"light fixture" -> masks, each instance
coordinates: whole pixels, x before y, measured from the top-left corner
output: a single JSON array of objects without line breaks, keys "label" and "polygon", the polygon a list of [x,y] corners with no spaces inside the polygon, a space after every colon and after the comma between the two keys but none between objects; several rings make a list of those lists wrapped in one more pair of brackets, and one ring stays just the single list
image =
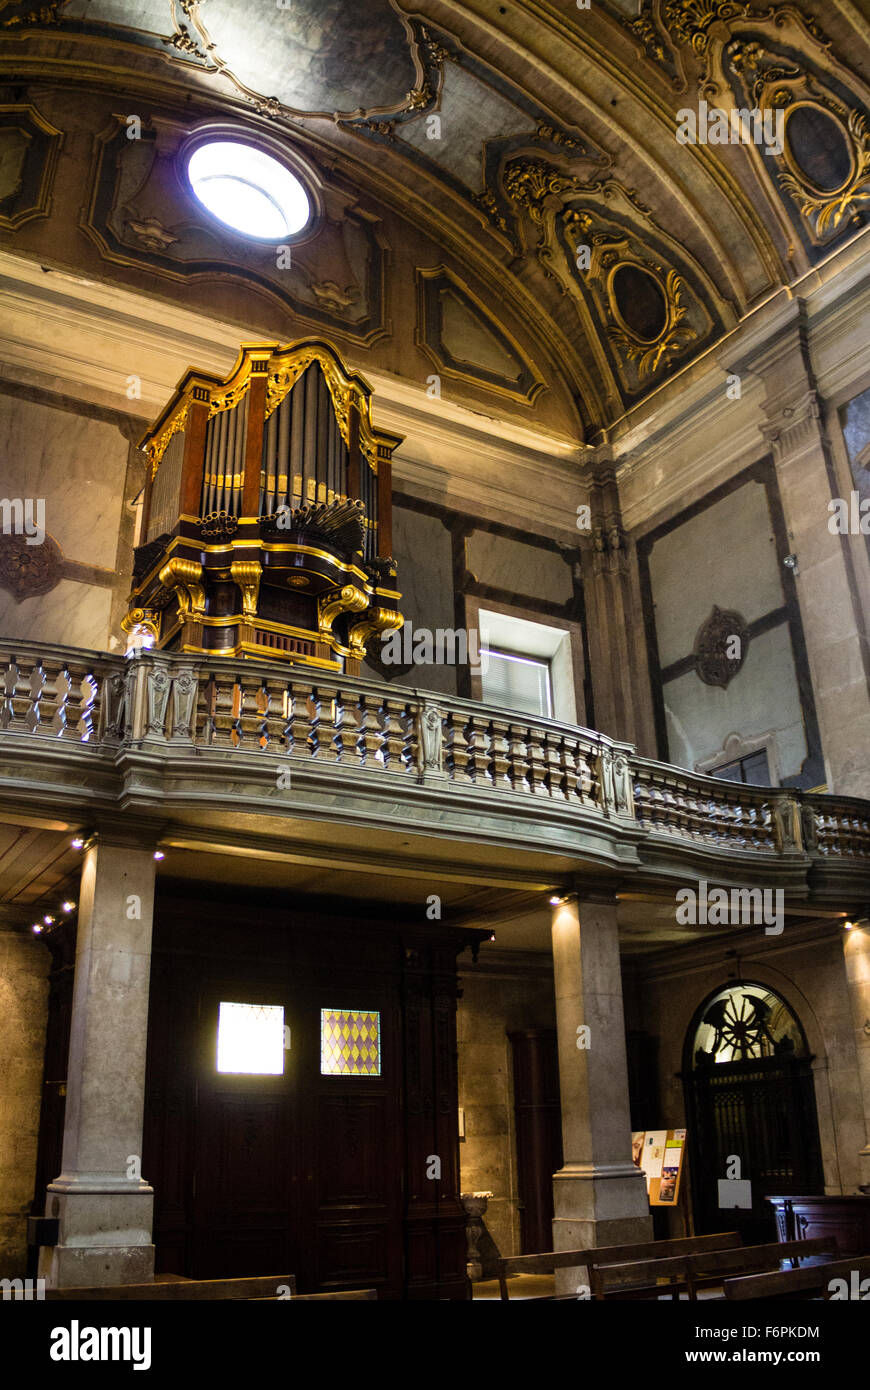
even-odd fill
[{"label": "light fixture", "polygon": [[844,923],[845,930],[852,930],[856,925],[855,921],[850,920],[846,920]]},{"label": "light fixture", "polygon": [[163,860],[165,856],[163,851],[159,850],[156,850],[153,855],[153,858],[157,861]]},{"label": "light fixture", "polygon": [[32,924],[32,931],[36,934],[40,934],[43,930],[42,924],[37,923]]},{"label": "light fixture", "polygon": [[549,899],[550,906],[555,906],[561,905],[565,901],[563,897],[553,894]]},{"label": "light fixture", "polygon": [[62,905],[62,910],[67,913],[74,911],[76,906],[75,902],[69,900],[65,900]]},{"label": "light fixture", "polygon": [[55,920],[54,916],[48,915],[44,915],[43,921],[46,926],[50,926],[54,924]]},{"label": "light fixture", "polygon": [[495,941],[496,939],[496,935],[494,932],[490,934],[489,940],[491,941]]},{"label": "light fixture", "polygon": [[223,224],[252,239],[274,243],[297,234],[307,226],[313,213],[311,199],[299,178],[279,160],[250,144],[226,139],[216,139],[197,145],[187,162],[187,174],[193,193],[202,205]]},{"label": "light fixture", "polygon": [[81,837],[77,837],[71,840],[71,848],[78,850],[84,847],[84,841]]}]

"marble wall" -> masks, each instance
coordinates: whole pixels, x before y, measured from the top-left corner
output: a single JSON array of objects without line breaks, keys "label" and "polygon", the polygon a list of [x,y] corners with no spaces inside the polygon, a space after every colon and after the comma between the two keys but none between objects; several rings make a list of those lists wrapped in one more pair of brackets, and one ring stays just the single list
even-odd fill
[{"label": "marble wall", "polygon": [[44,542],[30,546],[19,537],[0,535],[0,635],[5,638],[25,638],[100,650],[117,648],[120,640],[119,620],[130,584],[133,514],[128,505],[130,488],[135,485],[135,469],[129,469],[131,445],[118,426],[82,407],[82,414],[48,398],[28,399],[24,395],[1,393],[0,398],[0,453],[4,459],[0,497],[32,501],[35,515],[44,507]]},{"label": "marble wall", "polygon": [[0,1069],[0,1277],[23,1277],[26,1245],[26,1218],[30,1211],[36,1160],[48,995],[49,953],[41,943],[17,931],[5,930],[0,924],[0,1056],[4,1060]]},{"label": "marble wall", "polygon": [[494,1248],[487,1243],[488,1254],[504,1256],[520,1252],[511,1047],[507,1031],[531,1028],[555,1028],[555,1004],[551,956],[506,951],[498,962],[495,953],[487,952],[487,962],[465,967],[465,957],[460,957],[460,982],[463,993],[458,1006],[459,1106],[465,1110],[465,1139],[460,1141],[461,1191],[493,1191],[483,1223]]}]

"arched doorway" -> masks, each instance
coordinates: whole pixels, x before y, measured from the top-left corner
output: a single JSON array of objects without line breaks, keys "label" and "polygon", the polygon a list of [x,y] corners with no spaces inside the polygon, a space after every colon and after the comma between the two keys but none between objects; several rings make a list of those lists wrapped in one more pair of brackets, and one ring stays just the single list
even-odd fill
[{"label": "arched doorway", "polygon": [[[785,1001],[766,985],[739,982],[718,989],[698,1008],[687,1034],[682,1077],[685,1091],[695,1222],[698,1234],[738,1228],[747,1244],[776,1239],[775,1219],[765,1197],[776,1194],[815,1194],[824,1190],[811,1058],[801,1023]],[[751,1207],[734,1209],[726,1202],[720,1207],[719,1181],[729,1176],[729,1162],[735,1155],[740,1161],[740,1177],[751,1182]]]}]

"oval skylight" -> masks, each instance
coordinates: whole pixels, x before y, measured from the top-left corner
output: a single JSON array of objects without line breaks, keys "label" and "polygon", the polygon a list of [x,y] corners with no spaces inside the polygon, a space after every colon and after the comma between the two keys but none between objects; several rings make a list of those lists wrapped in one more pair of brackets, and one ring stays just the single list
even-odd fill
[{"label": "oval skylight", "polygon": [[248,237],[277,242],[302,230],[311,218],[311,201],[301,181],[275,158],[249,145],[225,140],[216,140],[198,146],[188,160],[187,173],[193,192],[206,209],[226,225]]}]

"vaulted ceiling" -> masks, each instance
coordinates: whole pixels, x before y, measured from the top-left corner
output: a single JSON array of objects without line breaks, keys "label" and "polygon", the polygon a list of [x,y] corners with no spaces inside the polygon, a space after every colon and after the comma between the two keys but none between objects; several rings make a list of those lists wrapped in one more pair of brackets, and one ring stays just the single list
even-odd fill
[{"label": "vaulted ceiling", "polygon": [[[777,288],[794,281],[861,227],[870,203],[870,27],[858,0],[754,4],[746,0],[591,0],[586,9],[572,0],[471,1],[425,0],[406,11],[394,0],[65,0],[43,5],[0,2],[0,53],[6,77],[38,91],[40,83],[61,82],[116,96],[119,112],[139,110],[143,99],[187,108],[195,120],[230,119],[309,159],[417,227],[471,274],[495,320],[503,310],[528,338],[532,363],[548,352],[575,402],[580,435],[593,440],[634,403],[710,345]],[[777,151],[756,143],[680,143],[680,110],[697,111],[701,99],[711,107],[757,109],[788,122],[799,107],[812,109]],[[317,293],[340,301],[342,286]]]}]

